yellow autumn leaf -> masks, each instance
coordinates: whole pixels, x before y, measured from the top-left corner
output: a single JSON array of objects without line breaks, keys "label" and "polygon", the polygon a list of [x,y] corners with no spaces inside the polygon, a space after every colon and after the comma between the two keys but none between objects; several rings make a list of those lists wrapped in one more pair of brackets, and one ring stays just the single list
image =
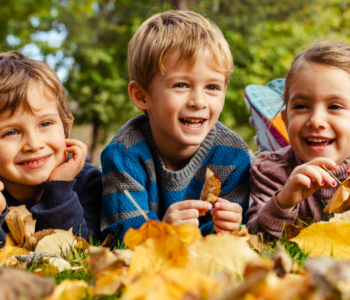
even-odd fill
[{"label": "yellow autumn leaf", "polygon": [[180,269],[176,268],[174,269],[167,269],[162,273],[149,276],[143,276],[132,284],[126,287],[121,300],[162,300],[167,299],[167,300],[190,299],[206,299],[216,296],[220,291],[220,284],[214,279],[204,275],[199,272],[194,270],[189,272],[187,269]]},{"label": "yellow autumn leaf", "polygon": [[129,249],[134,250],[136,246],[141,244],[149,238],[161,238],[165,236],[172,235],[176,235],[178,239],[185,243],[189,244],[201,238],[201,233],[199,229],[193,225],[189,224],[179,226],[173,225],[168,224],[164,222],[155,221],[151,220],[142,225],[139,229],[135,229],[131,228],[127,231],[124,237],[124,243]]},{"label": "yellow autumn leaf", "polygon": [[122,281],[125,277],[127,273],[127,268],[119,268],[117,269],[111,270],[111,271],[97,280],[94,287],[94,291],[96,295],[111,295],[116,293],[118,289],[122,286]]},{"label": "yellow autumn leaf", "polygon": [[0,250],[0,262],[2,262],[8,258],[14,255],[24,255],[29,254],[29,251],[20,247],[16,247],[6,246],[1,249]]},{"label": "yellow autumn leaf", "polygon": [[214,235],[209,235],[193,244],[188,247],[192,262],[196,269],[207,275],[212,275],[224,271],[231,272],[236,274],[242,276],[245,268],[248,262],[259,259],[258,254],[254,251],[253,251],[245,240],[239,237],[229,234],[216,234]]},{"label": "yellow autumn leaf", "polygon": [[329,218],[329,222],[333,222],[342,221],[350,223],[350,211],[346,211],[346,212],[339,214],[334,214],[334,217],[330,219]]},{"label": "yellow autumn leaf", "polygon": [[56,286],[53,292],[49,297],[45,298],[45,300],[77,300],[84,299],[88,297],[92,297],[94,294],[92,289],[85,281],[81,280],[65,280],[60,283],[60,284]]},{"label": "yellow autumn leaf", "polygon": [[344,222],[328,222],[326,223],[315,223],[305,228],[301,231],[297,237],[291,239],[291,241],[297,243],[304,252],[309,253],[310,257],[328,256],[332,256],[337,259],[346,259],[350,258],[350,242],[349,238],[350,234],[350,223]]},{"label": "yellow autumn leaf", "polygon": [[132,281],[136,277],[147,274],[150,275],[156,274],[164,271],[170,268],[191,268],[191,262],[186,244],[176,235],[167,235],[157,238],[148,238],[143,244],[136,246],[129,270],[128,275],[128,281]]},{"label": "yellow autumn leaf", "polygon": [[[214,172],[208,167],[206,171],[205,182],[200,195],[200,200],[206,201],[213,205],[216,201],[221,191],[221,181],[218,175]],[[199,210],[199,214],[200,216],[204,216],[206,214],[207,210]]]},{"label": "yellow autumn leaf", "polygon": [[348,178],[344,180],[331,199],[328,203],[324,210],[324,212],[329,214],[334,213],[343,213],[350,205],[350,197],[349,199],[350,193],[350,179]]},{"label": "yellow autumn leaf", "polygon": [[13,247],[17,246],[17,244],[13,238],[11,233],[7,233],[6,236],[6,242],[5,246],[9,246]]}]

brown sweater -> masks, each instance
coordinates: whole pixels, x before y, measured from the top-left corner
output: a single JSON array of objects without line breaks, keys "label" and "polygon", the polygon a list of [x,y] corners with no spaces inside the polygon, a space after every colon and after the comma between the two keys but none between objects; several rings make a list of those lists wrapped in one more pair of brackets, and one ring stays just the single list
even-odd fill
[{"label": "brown sweater", "polygon": [[[283,223],[294,223],[296,217],[300,216],[307,217],[312,217],[317,221],[325,220],[323,210],[338,187],[330,187],[322,188],[305,200],[301,202],[291,211],[287,211],[280,208],[275,201],[275,197],[282,189],[293,169],[297,166],[303,163],[289,146],[274,152],[262,152],[256,158],[252,167],[250,181],[251,195],[253,203],[246,213],[247,227],[250,232],[254,232],[261,231],[266,232],[276,237],[280,237],[283,225]],[[347,165],[342,162],[338,171],[331,171],[341,182],[348,177],[346,170]]]}]

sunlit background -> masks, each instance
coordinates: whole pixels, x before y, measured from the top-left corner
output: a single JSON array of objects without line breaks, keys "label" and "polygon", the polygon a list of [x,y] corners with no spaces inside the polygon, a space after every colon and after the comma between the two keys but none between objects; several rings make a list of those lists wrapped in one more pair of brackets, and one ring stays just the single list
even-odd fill
[{"label": "sunlit background", "polygon": [[132,104],[127,95],[128,76],[127,45],[133,34],[143,21],[153,14],[173,9],[188,9],[199,13],[209,18],[219,26],[230,44],[235,63],[235,69],[227,91],[225,107],[220,120],[243,137],[251,149],[256,150],[253,141],[254,131],[248,124],[249,113],[243,101],[245,86],[252,84],[265,84],[275,78],[284,77],[296,52],[317,39],[337,39],[350,43],[350,2],[335,0],[195,0],[131,0],[111,0],[101,1],[83,0],[0,0],[0,51],[18,50],[30,58],[46,61],[55,70],[66,88],[75,120],[72,137],[80,139],[89,146],[89,160],[95,165],[100,166],[100,152],[111,139],[115,133],[127,120],[140,113]]}]

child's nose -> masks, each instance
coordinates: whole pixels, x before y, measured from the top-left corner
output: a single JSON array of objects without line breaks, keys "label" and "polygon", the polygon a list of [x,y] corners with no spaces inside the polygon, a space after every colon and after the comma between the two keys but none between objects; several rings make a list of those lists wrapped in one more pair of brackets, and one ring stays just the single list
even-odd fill
[{"label": "child's nose", "polygon": [[205,92],[200,89],[195,89],[191,92],[190,97],[190,99],[188,103],[188,104],[190,107],[194,107],[198,109],[202,109],[207,107],[207,102],[205,101],[205,97],[204,93]]},{"label": "child's nose", "polygon": [[25,142],[23,147],[23,151],[30,151],[35,152],[41,149],[42,148],[44,143],[43,143],[42,139],[40,139],[39,135],[38,135],[34,133],[29,133],[31,134],[26,135]]},{"label": "child's nose", "polygon": [[329,127],[328,126],[327,120],[325,114],[321,111],[315,111],[311,113],[310,118],[307,124],[308,127],[311,127],[315,129],[325,128]]}]

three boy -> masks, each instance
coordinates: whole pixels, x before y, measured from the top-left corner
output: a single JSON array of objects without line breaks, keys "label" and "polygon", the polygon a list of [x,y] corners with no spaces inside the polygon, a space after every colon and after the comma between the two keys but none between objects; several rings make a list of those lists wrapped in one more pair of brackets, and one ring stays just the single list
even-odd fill
[{"label": "three boy", "polygon": [[[238,228],[242,220],[242,211],[247,208],[249,193],[248,181],[249,177],[250,163],[247,146],[241,138],[218,121],[220,113],[223,108],[226,89],[233,67],[233,63],[229,47],[220,30],[203,17],[193,12],[170,11],[153,16],[144,22],[136,32],[129,45],[128,55],[131,81],[128,88],[130,99],[144,114],[132,119],[120,129],[112,141],[104,150],[101,156],[103,175],[103,188],[101,224],[102,234],[116,233],[119,241],[130,227],[138,228],[146,221],[123,193],[124,188],[128,190],[150,219],[161,220],[173,224],[191,223],[199,227],[204,235],[213,231],[220,232],[230,232]],[[203,217],[199,217],[199,210],[210,210],[212,205],[198,200],[205,180],[205,172],[208,166],[216,172],[222,181],[222,190],[214,208]]]}]

